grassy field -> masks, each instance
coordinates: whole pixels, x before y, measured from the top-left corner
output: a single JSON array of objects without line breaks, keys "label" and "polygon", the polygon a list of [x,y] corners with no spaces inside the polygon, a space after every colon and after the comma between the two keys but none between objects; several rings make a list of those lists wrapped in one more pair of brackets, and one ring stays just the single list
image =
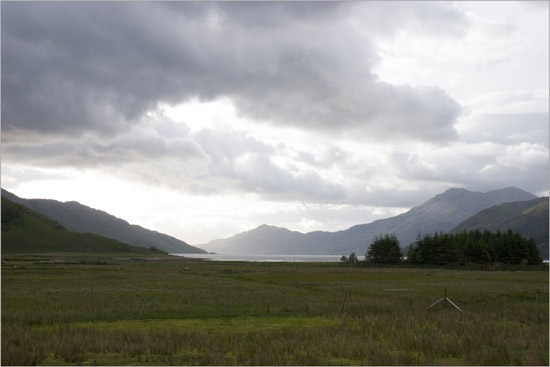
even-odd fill
[{"label": "grassy field", "polygon": [[[549,365],[548,315],[548,271],[471,271],[427,269],[346,267],[340,264],[236,263],[131,259],[119,256],[84,258],[55,255],[41,258],[11,255],[2,261],[2,365],[399,365]],[[465,312],[459,312],[449,305],[440,304],[429,310],[425,308],[443,296],[445,288],[449,298]]]}]

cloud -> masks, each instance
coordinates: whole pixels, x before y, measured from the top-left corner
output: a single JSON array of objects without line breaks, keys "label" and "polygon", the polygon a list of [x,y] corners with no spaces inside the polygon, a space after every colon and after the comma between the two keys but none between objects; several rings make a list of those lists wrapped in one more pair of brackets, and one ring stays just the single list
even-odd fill
[{"label": "cloud", "polygon": [[22,183],[36,182],[53,181],[61,181],[68,180],[72,177],[64,172],[56,171],[40,168],[31,168],[23,166],[8,166],[2,165],[2,187],[5,188],[7,184],[8,186],[17,188]]},{"label": "cloud", "polygon": [[[83,169],[101,166],[120,166],[132,162],[157,161],[163,159],[173,158],[183,162],[194,160],[205,160],[206,156],[199,145],[188,137],[189,128],[182,128],[182,124],[176,124],[161,120],[152,127],[149,120],[133,127],[131,131],[109,138],[98,139],[95,135],[84,135],[78,138],[68,138],[62,136],[42,141],[39,137],[32,135],[25,140],[5,140],[2,147],[4,157],[9,160],[28,164],[32,163],[52,167],[73,167]],[[170,128],[171,134],[167,135],[166,128]]]},{"label": "cloud", "polygon": [[[505,78],[498,72],[498,85],[489,92],[469,93],[463,106],[442,87],[449,79],[471,73],[470,84],[486,86],[473,66],[515,55],[515,48],[502,46],[521,44],[523,27],[502,27],[502,22],[483,21],[462,10],[462,5],[439,2],[77,2],[9,2],[2,5],[2,137],[3,169],[12,165],[101,171],[126,180],[202,197],[248,196],[279,204],[291,202],[320,203],[324,206],[311,220],[320,221],[322,216],[345,205],[350,213],[417,205],[451,186],[481,191],[509,185],[540,193],[547,186],[548,136],[548,89],[513,85],[503,92],[501,85],[525,77],[521,72]],[[397,48],[411,42],[419,53],[403,64],[401,84],[380,78],[375,71],[385,56],[380,49],[380,39],[399,39]],[[490,44],[495,31],[507,31],[506,36]],[[291,217],[298,222],[314,212],[304,212]],[[24,178],[21,174],[6,172],[8,180]],[[425,70],[432,70],[425,79],[414,79]],[[162,109],[172,106],[174,111],[163,115]],[[211,109],[211,115],[201,114],[200,109]],[[349,216],[345,223],[361,222]],[[510,65],[498,64],[500,71]]]},{"label": "cloud", "polygon": [[549,152],[548,148],[537,144],[525,143],[520,144],[507,147],[504,154],[496,158],[497,163],[504,167],[514,168],[524,172],[541,171],[548,171],[548,162]]},{"label": "cloud", "polygon": [[526,6],[532,10],[537,11],[545,10],[547,11],[549,6],[549,2],[547,1],[543,1],[535,0],[533,1],[521,1],[517,3],[519,3]]},{"label": "cloud", "polygon": [[[240,130],[227,131],[208,129],[192,132],[181,123],[175,123],[164,119],[157,123],[145,120],[132,128],[131,132],[101,141],[92,136],[83,136],[78,139],[61,138],[45,142],[34,141],[28,144],[7,143],[3,145],[3,157],[9,161],[54,168],[100,169],[127,180],[143,182],[149,185],[164,187],[191,193],[206,195],[229,193],[251,193],[274,200],[336,201],[344,199],[345,190],[341,185],[308,166],[299,167],[291,163],[275,162],[287,154],[284,146],[277,147],[250,136],[247,132]],[[176,132],[175,126],[179,128],[179,134],[166,135],[166,129]]]},{"label": "cloud", "polygon": [[466,112],[475,111],[476,113],[501,114],[548,113],[549,107],[549,96],[548,89],[536,89],[532,90],[506,90],[488,93],[470,100],[466,104],[465,108]]},{"label": "cloud", "polygon": [[[377,13],[377,5],[338,3],[311,4],[303,3],[184,3],[171,4],[151,3],[7,3],[3,10],[2,112],[4,129],[8,137],[20,130],[45,134],[79,136],[88,132],[105,136],[124,132],[161,103],[176,104],[194,97],[208,101],[224,96],[234,101],[239,113],[266,123],[298,127],[305,130],[365,138],[400,138],[444,142],[458,138],[453,126],[461,108],[449,95],[436,87],[397,86],[377,81],[371,69],[378,58],[368,37],[360,35],[348,21],[356,7]],[[441,14],[450,19],[459,13],[446,8],[439,13],[438,5],[429,5],[432,13],[422,19],[438,19]]]},{"label": "cloud", "polygon": [[489,141],[504,144],[517,144],[523,142],[527,142],[548,145],[548,129],[549,113],[535,113],[481,113],[471,117],[460,123],[459,128],[461,137],[463,141],[473,143],[479,143]]},{"label": "cloud", "polygon": [[499,187],[516,186],[528,191],[535,193],[542,191],[547,185],[547,178],[549,173],[548,160],[549,153],[548,148],[540,144],[524,143],[509,145],[487,141],[478,143],[456,143],[451,146],[436,148],[418,153],[407,153],[403,151],[398,151],[392,154],[388,167],[392,167],[390,173],[404,182],[410,182],[420,188],[427,189],[428,192],[440,192],[450,187],[460,187],[476,191],[487,191]]},{"label": "cloud", "polygon": [[394,37],[396,34],[413,32],[419,34],[425,34],[437,37],[460,37],[464,35],[469,23],[467,16],[452,3],[424,1],[423,2],[395,1],[388,2],[384,1],[371,2],[368,6],[355,8],[355,23],[358,28],[369,34],[375,34],[379,37],[388,38]]}]

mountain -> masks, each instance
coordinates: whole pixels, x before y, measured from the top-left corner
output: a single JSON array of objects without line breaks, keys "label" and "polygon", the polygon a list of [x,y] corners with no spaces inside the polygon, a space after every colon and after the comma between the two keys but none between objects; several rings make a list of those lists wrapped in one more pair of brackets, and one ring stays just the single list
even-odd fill
[{"label": "mountain", "polygon": [[264,253],[262,249],[269,248],[274,248],[282,254],[291,253],[298,246],[305,236],[305,235],[299,232],[291,231],[287,229],[264,224],[250,231],[240,233],[227,239],[214,240],[208,243],[209,246],[217,249],[221,248],[236,249],[241,253],[258,254]]},{"label": "mountain", "polygon": [[38,254],[58,252],[99,253],[164,254],[162,251],[128,245],[117,240],[89,233],[82,233],[70,232],[57,222],[33,210],[2,197],[1,202],[1,213],[2,225],[1,242],[2,254],[17,253],[27,253]]},{"label": "mountain", "polygon": [[452,188],[438,195],[419,206],[414,207],[407,212],[394,217],[378,220],[368,224],[360,224],[343,231],[333,232],[316,231],[304,234],[281,228],[264,225],[250,231],[244,232],[227,239],[215,240],[200,246],[211,251],[231,253],[278,254],[348,254],[352,252],[359,254],[364,254],[375,236],[394,232],[403,248],[415,241],[418,234],[429,234],[441,231],[449,231],[466,219],[486,208],[507,202],[530,200],[535,199],[534,195],[514,187],[509,187],[484,193],[468,191],[464,189]]},{"label": "mountain", "polygon": [[532,238],[538,245],[542,258],[549,259],[549,197],[543,197],[531,200],[507,203],[490,207],[469,218],[461,223],[450,232],[455,233],[477,229],[482,230],[488,230],[494,232],[499,231],[504,232],[510,229],[528,238]]},{"label": "mountain", "polygon": [[149,230],[137,225],[132,225],[121,219],[102,211],[91,208],[74,201],[68,202],[61,202],[53,200],[39,199],[22,199],[2,188],[2,196],[14,202],[34,210],[58,222],[71,231],[78,232],[88,232],[115,239],[135,246],[148,248],[155,247],[161,250],[171,253],[206,253],[204,250],[190,245],[173,237],[155,231]]}]

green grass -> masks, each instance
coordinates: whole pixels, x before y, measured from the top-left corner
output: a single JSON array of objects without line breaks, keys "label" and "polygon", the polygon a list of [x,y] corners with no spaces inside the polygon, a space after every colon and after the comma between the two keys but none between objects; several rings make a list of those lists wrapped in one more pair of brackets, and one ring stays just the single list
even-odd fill
[{"label": "green grass", "polygon": [[2,197],[1,201],[2,217],[2,254],[25,253],[29,254],[38,253],[42,254],[49,253],[118,253],[150,255],[166,255],[166,253],[159,250],[139,247],[130,245],[117,240],[90,233],[79,233],[68,231],[60,224],[37,212]]},{"label": "green grass", "polygon": [[[2,364],[85,365],[428,365],[548,365],[548,271],[471,271],[428,269],[344,267],[338,264],[238,263],[127,260],[96,256],[88,263],[80,263],[80,257],[62,257],[63,263],[42,263],[29,256],[4,258],[2,266]],[[426,312],[426,307],[442,296],[446,287],[448,296],[463,309],[463,314],[442,304]],[[537,316],[536,292],[539,296],[539,312]]]}]

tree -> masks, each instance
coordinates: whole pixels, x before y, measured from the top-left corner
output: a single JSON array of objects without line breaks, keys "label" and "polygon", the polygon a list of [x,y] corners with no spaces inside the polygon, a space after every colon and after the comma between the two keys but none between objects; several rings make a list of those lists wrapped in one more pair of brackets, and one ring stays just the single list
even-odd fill
[{"label": "tree", "polygon": [[390,235],[386,234],[385,236],[376,236],[372,243],[370,245],[366,255],[366,261],[370,263],[377,264],[396,264],[400,262],[402,255],[398,240],[394,234]]},{"label": "tree", "polygon": [[524,259],[528,264],[537,265],[543,262],[536,244],[532,239],[528,239],[510,230],[504,233],[499,232],[493,233],[486,231],[482,233],[478,230],[474,231],[464,232],[455,235],[451,234],[442,234],[427,235],[418,239],[414,247],[409,250],[409,262],[416,264],[423,264],[444,265],[457,262],[461,264],[472,263],[490,263],[499,262],[509,264],[520,264]]},{"label": "tree", "polygon": [[351,264],[353,265],[358,263],[359,261],[355,253],[353,252],[348,256],[350,257],[342,256],[340,259],[341,262],[345,264]]},{"label": "tree", "polygon": [[411,244],[410,243],[409,248],[407,255],[407,261],[411,263],[416,263],[417,261],[416,256],[418,251],[418,247],[413,246],[413,244]]}]

